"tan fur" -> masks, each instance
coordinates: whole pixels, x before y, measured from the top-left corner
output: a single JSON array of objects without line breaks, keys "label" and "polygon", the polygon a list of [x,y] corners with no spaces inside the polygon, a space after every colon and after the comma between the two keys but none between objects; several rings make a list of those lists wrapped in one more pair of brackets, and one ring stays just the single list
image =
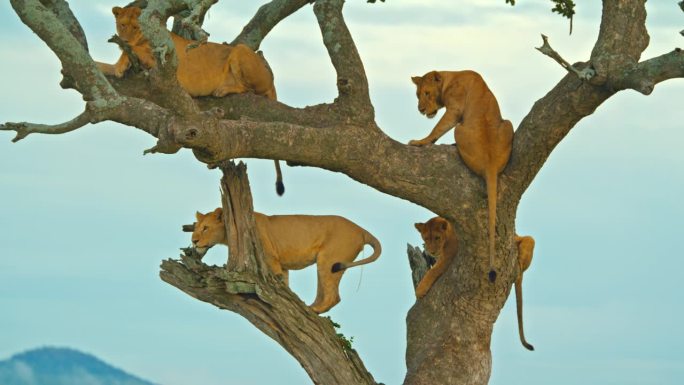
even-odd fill
[{"label": "tan fur", "polygon": [[439,217],[435,217],[424,223],[415,223],[415,227],[420,233],[425,245],[425,250],[438,260],[423,277],[416,288],[416,297],[421,298],[425,296],[435,282],[446,270],[456,255],[458,250],[458,240],[452,225],[446,219]]},{"label": "tan fur", "polygon": [[[234,46],[209,42],[187,51],[187,46],[196,42],[170,32],[178,60],[177,78],[181,86],[193,97],[204,96],[212,96],[221,97],[229,94],[251,92],[276,100],[276,95],[272,74],[262,59],[250,48],[241,44]],[[142,34],[138,20],[142,10],[137,7],[114,7],[112,11],[116,19],[117,34],[128,43],[145,68],[152,68],[157,65],[149,43]],[[105,74],[121,77],[130,66],[129,56],[123,52],[116,64],[97,63]]]},{"label": "tan fur", "polygon": [[497,187],[498,174],[504,169],[510,157],[513,134],[512,122],[502,119],[497,101],[480,75],[473,71],[432,71],[421,77],[411,77],[417,88],[418,108],[421,113],[432,119],[440,108],[446,107],[445,113],[429,135],[423,139],[410,141],[408,145],[424,146],[433,144],[448,131],[453,128],[458,151],[465,164],[474,172],[485,179],[488,202],[488,224],[490,279],[493,283],[496,276],[493,265],[495,242]]},{"label": "tan fur", "polygon": [[535,243],[534,239],[530,236],[520,236],[516,235],[515,240],[518,250],[518,254],[519,274],[515,282],[516,304],[517,316],[520,340],[524,347],[530,350],[534,350],[534,347],[526,341],[524,334],[523,323],[523,310],[522,287],[523,273],[528,269],[531,264]]},{"label": "tan fur", "polygon": [[[258,234],[262,243],[267,264],[275,274],[281,275],[286,285],[288,280],[288,270],[298,270],[317,263],[318,285],[316,300],[309,306],[316,313],[326,312],[340,301],[338,287],[343,274],[347,268],[373,262],[380,256],[381,246],[378,240],[364,229],[345,218],[338,216],[282,215],[269,216],[255,212],[254,215]],[[193,244],[202,256],[208,248],[218,244],[227,244],[221,207],[207,214],[196,213],[197,220],[192,237]],[[366,244],[371,245],[374,251],[370,257],[353,262]]]},{"label": "tan fur", "polygon": [[[208,42],[190,50],[186,48],[195,42],[170,32],[178,60],[177,73],[177,81],[192,97],[209,96],[221,97],[230,94],[251,92],[276,101],[276,97],[273,75],[266,62],[247,46],[240,44],[233,46]],[[152,68],[157,65],[149,43],[142,34],[138,18],[141,13],[140,7],[114,7],[112,11],[116,20],[117,34],[128,43],[145,68]],[[131,64],[128,55],[123,52],[115,65],[99,62],[95,62],[104,74],[118,77],[122,77]],[[274,160],[276,173],[276,190],[279,196],[284,193],[282,174],[278,160]]]}]

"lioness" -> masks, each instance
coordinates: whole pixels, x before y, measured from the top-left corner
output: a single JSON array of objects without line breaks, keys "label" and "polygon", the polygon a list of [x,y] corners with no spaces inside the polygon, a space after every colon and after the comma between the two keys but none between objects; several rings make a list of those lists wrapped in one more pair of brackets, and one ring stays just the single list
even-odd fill
[{"label": "lioness", "polygon": [[[240,44],[233,46],[208,42],[187,51],[188,45],[195,43],[170,31],[178,60],[176,76],[179,83],[185,91],[193,97],[206,96],[220,97],[230,94],[251,92],[276,101],[276,93],[273,76],[265,61],[247,46]],[[117,33],[121,39],[127,42],[144,67],[151,68],[157,66],[150,44],[141,31],[138,19],[142,10],[135,6],[126,8],[114,7],[112,11],[115,17]],[[131,64],[127,54],[123,52],[115,64],[96,62],[101,71],[107,75],[122,77]],[[279,162],[275,159],[276,177],[276,190],[279,196],[285,192]]]},{"label": "lioness", "polygon": [[[284,282],[288,284],[288,270],[298,270],[317,263],[318,286],[316,299],[310,306],[313,311],[320,314],[327,311],[340,301],[338,287],[344,271],[348,268],[373,262],[380,256],[381,246],[378,240],[366,230],[345,218],[338,216],[288,215],[268,216],[254,211],[257,231],[264,249],[265,261],[275,274],[282,276]],[[221,207],[205,215],[197,211],[195,227],[192,236],[192,243],[200,255],[204,255],[209,248],[217,244],[227,244],[226,236]],[[354,262],[353,261],[366,244],[370,245],[374,251],[370,257]]]},{"label": "lioness", "polygon": [[465,164],[474,172],[485,179],[488,202],[488,221],[490,281],[495,282],[496,272],[494,268],[496,210],[497,198],[497,177],[509,161],[513,136],[513,130],[511,122],[502,118],[497,101],[480,75],[473,71],[431,71],[421,77],[415,76],[411,79],[417,87],[418,106],[419,112],[430,118],[434,117],[440,108],[446,107],[445,113],[429,135],[423,139],[410,141],[408,145],[421,146],[431,145],[453,127],[458,151]]},{"label": "lioness", "polygon": [[442,217],[435,217],[424,223],[415,223],[414,226],[419,231],[424,242],[425,250],[438,260],[423,277],[416,288],[416,297],[421,298],[426,295],[436,280],[444,273],[451,262],[456,255],[458,250],[458,239],[451,223]]},{"label": "lioness", "polygon": [[534,350],[534,347],[525,340],[523,327],[522,281],[524,272],[528,269],[531,264],[535,243],[534,239],[530,236],[520,236],[516,235],[515,239],[518,249],[518,254],[519,274],[515,282],[516,305],[519,333],[520,340],[524,347],[530,350]]},{"label": "lioness", "polygon": [[[195,42],[170,32],[178,60],[177,78],[181,86],[193,97],[210,96],[222,97],[228,94],[251,92],[276,100],[276,95],[272,73],[261,58],[250,48],[241,44],[233,46],[208,42],[190,50],[186,48]],[[145,68],[152,68],[157,65],[149,42],[142,34],[138,18],[141,13],[140,7],[114,7],[112,11],[116,20],[117,34],[128,43]],[[131,64],[128,55],[122,51],[120,58],[114,65],[98,62],[98,66],[105,74],[121,77]]]}]

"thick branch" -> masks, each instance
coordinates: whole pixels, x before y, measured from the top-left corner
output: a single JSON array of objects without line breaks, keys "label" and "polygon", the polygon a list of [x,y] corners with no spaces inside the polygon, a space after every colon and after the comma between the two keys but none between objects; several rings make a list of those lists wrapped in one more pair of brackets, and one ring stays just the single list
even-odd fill
[{"label": "thick branch", "polygon": [[[378,130],[365,126],[335,126],[319,128],[276,122],[257,122],[244,119],[235,121],[223,120],[217,127],[200,131],[178,125],[168,134],[183,146],[203,150],[194,152],[199,159],[208,163],[215,163],[225,159],[242,158],[259,158],[287,160],[299,165],[313,166],[344,173],[354,179],[384,192],[413,202],[431,210],[439,215],[463,221],[473,211],[484,207],[484,200],[479,199],[484,190],[484,183],[467,169],[458,156],[454,146],[439,145],[422,148],[404,145],[393,140]],[[460,186],[453,194],[441,194],[434,186]],[[453,218],[453,212],[464,212],[461,218]],[[482,201],[482,206],[473,207],[472,202]],[[440,164],[440,171],[435,173],[434,164]]]},{"label": "thick branch", "polygon": [[44,6],[37,0],[11,0],[12,5],[24,24],[28,26],[45,42],[61,61],[65,75],[74,80],[77,88],[83,95],[85,100],[92,101],[116,100],[119,96],[107,81],[90,57],[85,47],[60,20],[56,15]]},{"label": "thick branch", "polygon": [[357,121],[371,122],[374,118],[374,111],[369,97],[368,84],[364,68],[353,39],[346,25],[342,12],[344,0],[317,0],[313,8],[321,30],[323,41],[337,74],[338,97],[335,101],[348,111],[348,116]]},{"label": "thick branch", "polygon": [[615,78],[622,76],[622,72],[633,68],[638,62],[642,53],[649,44],[649,37],[645,23],[646,17],[645,0],[604,0],[602,16],[598,39],[591,53],[591,64],[598,74],[594,84],[612,83]]},{"label": "thick branch", "polygon": [[626,74],[622,80],[616,83],[617,89],[633,89],[645,95],[649,95],[653,90],[656,84],[669,79],[676,78],[684,78],[684,51],[678,48],[671,52],[639,63],[634,70]]},{"label": "thick branch", "polygon": [[278,23],[292,14],[305,5],[311,2],[311,0],[273,0],[266,4],[262,5],[254,16],[237,37],[230,43],[231,45],[244,44],[256,51],[265,37]]},{"label": "thick branch", "polygon": [[139,18],[143,35],[148,39],[157,63],[157,67],[150,71],[151,79],[158,88],[158,92],[167,100],[166,104],[180,115],[190,116],[199,113],[197,107],[188,93],[179,84],[176,77],[177,65],[177,58],[174,45],[171,39],[170,33],[165,27],[167,18],[188,7],[184,0],[148,0],[148,6],[143,11]]},{"label": "thick branch", "polygon": [[88,46],[86,37],[82,27],[70,9],[68,3],[64,0],[39,0],[44,6],[52,11],[61,22],[85,49],[87,52]]}]

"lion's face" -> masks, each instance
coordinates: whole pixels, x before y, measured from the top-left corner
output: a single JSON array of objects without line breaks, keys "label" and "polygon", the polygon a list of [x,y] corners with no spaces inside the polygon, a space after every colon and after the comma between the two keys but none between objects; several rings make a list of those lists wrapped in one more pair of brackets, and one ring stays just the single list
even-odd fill
[{"label": "lion's face", "polygon": [[138,7],[127,7],[129,8],[114,7],[112,10],[116,20],[117,35],[130,44],[135,44],[144,38],[140,30],[140,26],[138,19],[141,13],[141,9]]},{"label": "lion's face", "polygon": [[222,208],[218,208],[212,212],[205,214],[197,212],[196,215],[197,222],[195,224],[194,230],[192,234],[192,243],[196,250],[200,255],[204,255],[208,249],[217,244],[225,241],[225,229],[222,216]]},{"label": "lion's face", "polygon": [[438,258],[441,257],[447,240],[449,227],[450,225],[446,219],[439,217],[435,217],[424,223],[415,223],[415,227],[420,233],[425,245],[425,250],[431,255]]},{"label": "lion's face", "polygon": [[441,99],[441,90],[442,80],[440,74],[436,71],[432,71],[421,77],[417,76],[412,77],[412,81],[417,86],[418,109],[420,113],[425,115],[429,118],[434,117],[439,109],[443,106]]}]

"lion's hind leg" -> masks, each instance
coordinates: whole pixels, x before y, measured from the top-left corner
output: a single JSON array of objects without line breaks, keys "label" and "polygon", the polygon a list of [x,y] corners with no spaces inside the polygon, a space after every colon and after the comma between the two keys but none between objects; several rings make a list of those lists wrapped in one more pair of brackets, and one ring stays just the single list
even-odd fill
[{"label": "lion's hind leg", "polygon": [[316,299],[310,306],[313,311],[319,314],[327,311],[340,302],[339,289],[339,285],[344,272],[343,270],[333,273],[332,270],[332,259],[323,251],[319,253],[317,269],[318,287]]}]

